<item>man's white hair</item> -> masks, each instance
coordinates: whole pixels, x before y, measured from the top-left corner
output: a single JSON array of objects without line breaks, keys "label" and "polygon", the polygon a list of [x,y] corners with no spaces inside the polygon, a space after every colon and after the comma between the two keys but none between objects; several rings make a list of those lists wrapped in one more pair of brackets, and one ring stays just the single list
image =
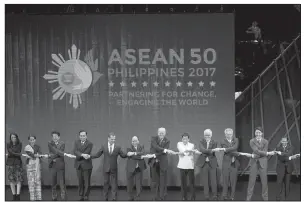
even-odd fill
[{"label": "man's white hair", "polygon": [[206,134],[212,136],[212,130],[211,129],[207,129],[205,130],[204,131],[204,136]]},{"label": "man's white hair", "polygon": [[226,134],[230,133],[233,134],[233,129],[229,128],[226,128],[224,132]]},{"label": "man's white hair", "polygon": [[159,129],[158,127],[158,132],[161,131],[165,132],[166,134],[166,129],[164,127],[160,127]]},{"label": "man's white hair", "polygon": [[138,137],[137,136],[133,136],[132,138],[132,142],[135,138],[138,142]]}]

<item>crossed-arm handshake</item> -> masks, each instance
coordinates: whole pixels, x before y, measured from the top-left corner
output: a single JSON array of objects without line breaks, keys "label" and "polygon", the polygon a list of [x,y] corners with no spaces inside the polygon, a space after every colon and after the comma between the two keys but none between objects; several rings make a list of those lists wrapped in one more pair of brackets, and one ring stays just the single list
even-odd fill
[{"label": "crossed-arm handshake", "polygon": [[189,149],[182,151],[177,152],[167,149],[166,150],[165,148],[164,153],[166,153],[174,155],[187,155],[195,153],[196,154],[202,154],[201,152],[196,149]]},{"label": "crossed-arm handshake", "polygon": [[[149,154],[145,155],[142,155],[141,158],[151,158],[156,157],[155,154]],[[81,155],[84,159],[88,159],[92,157],[88,154],[81,154]],[[130,157],[130,156],[137,155],[137,152],[127,152],[127,153],[126,155]],[[75,158],[75,156],[70,154],[66,154],[66,156],[71,158]]]},{"label": "crossed-arm handshake", "polygon": [[[51,154],[34,154],[34,157],[39,158],[50,158],[51,156]],[[75,157],[77,156],[73,155],[67,153],[64,153],[64,156],[66,156],[70,158],[77,158]],[[26,154],[20,154],[24,157],[30,158],[30,156]]]}]

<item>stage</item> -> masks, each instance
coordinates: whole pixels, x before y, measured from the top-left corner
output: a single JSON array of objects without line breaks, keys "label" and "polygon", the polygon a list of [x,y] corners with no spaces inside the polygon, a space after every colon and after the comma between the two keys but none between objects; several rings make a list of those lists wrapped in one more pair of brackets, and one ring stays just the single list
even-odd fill
[{"label": "stage", "polygon": [[[301,185],[300,180],[295,179],[293,175],[291,185],[291,191],[288,200],[293,201],[301,201]],[[237,187],[235,200],[245,201],[246,197],[247,189],[247,181],[240,181],[237,183]],[[179,187],[168,187],[168,192],[166,200],[177,201],[181,200],[181,195]],[[101,200],[102,196],[102,190],[100,186],[92,188],[89,200],[97,201]],[[277,192],[276,181],[269,180],[268,187],[269,185],[269,200],[275,200]],[[68,200],[79,200],[77,187],[67,187]],[[143,191],[141,195],[140,200],[150,200],[154,197],[154,193],[150,191],[149,187],[144,187]],[[252,200],[261,200],[261,186],[259,180],[255,186],[253,198]],[[118,196],[117,200],[127,200],[128,196],[126,191],[126,187],[120,187],[118,192]],[[52,200],[51,193],[51,187],[44,187],[42,192],[43,200]],[[198,187],[196,193],[196,200],[200,201],[204,200],[203,188]],[[28,191],[25,185],[22,190],[21,196],[21,200],[29,200],[29,196]],[[6,195],[5,200],[12,200],[11,192],[8,186],[6,186]],[[221,189],[218,194],[221,195]]]}]

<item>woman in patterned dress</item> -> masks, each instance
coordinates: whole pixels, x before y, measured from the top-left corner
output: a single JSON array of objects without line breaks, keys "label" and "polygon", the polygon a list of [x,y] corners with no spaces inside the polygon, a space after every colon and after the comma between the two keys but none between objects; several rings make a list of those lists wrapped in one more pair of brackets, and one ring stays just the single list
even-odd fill
[{"label": "woman in patterned dress", "polygon": [[[19,201],[20,199],[20,195],[21,185],[23,180],[22,175],[23,177],[23,172],[21,156],[22,144],[19,140],[18,135],[15,133],[11,133],[10,136],[10,140],[7,144],[7,159],[6,164],[8,168],[8,181],[10,184],[11,189],[13,196],[13,200],[15,201]],[[17,191],[15,188],[17,185]]]},{"label": "woman in patterned dress", "polygon": [[41,191],[41,165],[40,158],[46,156],[42,155],[41,156],[41,151],[40,146],[36,145],[36,136],[32,135],[28,136],[29,144],[25,147],[25,151],[28,156],[27,157],[26,165],[27,169],[27,175],[30,198],[31,201],[35,201],[42,200]]}]

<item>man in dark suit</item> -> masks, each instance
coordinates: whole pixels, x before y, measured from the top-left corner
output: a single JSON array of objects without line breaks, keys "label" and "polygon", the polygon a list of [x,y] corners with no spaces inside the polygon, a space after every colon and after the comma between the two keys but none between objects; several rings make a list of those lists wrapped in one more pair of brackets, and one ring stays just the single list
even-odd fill
[{"label": "man in dark suit", "polygon": [[247,193],[247,201],[251,200],[253,193],[256,180],[257,173],[259,172],[260,177],[262,186],[262,194],[263,200],[268,200],[268,195],[267,174],[267,167],[268,163],[267,160],[267,156],[276,154],[274,153],[276,152],[268,152],[268,144],[269,144],[268,140],[264,139],[263,136],[263,131],[261,127],[257,127],[255,130],[255,138],[251,139],[250,142],[250,146],[253,152],[252,157],[250,160],[249,164],[250,170],[248,186]]},{"label": "man in dark suit", "polygon": [[[234,200],[235,192],[236,188],[237,176],[239,164],[237,157],[239,154],[237,151],[239,144],[238,138],[233,137],[233,131],[230,127],[224,130],[225,135],[225,139],[221,142],[221,148],[223,148],[224,153],[222,165],[223,182],[223,186],[222,199],[225,200]],[[228,196],[228,190],[229,184],[231,187],[231,193],[229,199]]]},{"label": "man in dark suit", "polygon": [[93,145],[87,138],[87,132],[83,131],[79,131],[79,139],[75,143],[73,152],[76,157],[75,163],[75,167],[77,171],[77,174],[79,182],[79,192],[80,200],[84,200],[87,201],[89,196],[90,190],[90,183],[92,170],[93,166],[92,165],[92,161],[89,157],[93,147]]},{"label": "man in dark suit", "polygon": [[281,145],[278,147],[276,149],[278,155],[277,168],[276,166],[277,178],[278,194],[276,198],[276,200],[280,200],[283,192],[283,183],[285,186],[285,199],[286,201],[289,194],[290,188],[290,182],[292,173],[294,168],[292,155],[293,151],[293,147],[292,146],[288,144],[288,140],[287,137],[283,137],[281,141]]},{"label": "man in dark suit", "polygon": [[59,179],[59,184],[61,192],[61,199],[62,201],[66,200],[66,196],[65,177],[65,164],[64,160],[65,152],[64,154],[65,147],[65,143],[61,141],[60,140],[60,133],[56,131],[52,131],[54,132],[51,132],[52,137],[52,141],[48,142],[49,154],[49,167],[51,171],[52,179],[52,199],[53,201],[57,201],[57,176]]},{"label": "man in dark suit", "polygon": [[[217,172],[217,160],[215,154],[216,151],[220,151],[221,149],[217,147],[217,142],[211,139],[212,135],[212,131],[210,129],[206,129],[204,132],[204,139],[201,140],[199,146],[199,150],[201,154],[198,158],[196,165],[200,167],[201,168],[203,172],[204,188],[204,195],[205,199],[203,200],[209,200],[209,186],[210,188],[211,186],[213,200],[217,200],[217,182],[216,178]],[[210,182],[210,186],[209,185]]]},{"label": "man in dark suit", "polygon": [[[98,158],[103,154],[104,154],[103,167],[103,175],[104,179],[103,192],[103,200],[108,200],[109,185],[110,187],[111,185],[112,199],[113,201],[117,200],[117,185],[118,187],[117,178],[118,167],[117,162],[117,161],[119,154],[121,158],[125,158],[128,156],[122,151],[121,147],[115,144],[116,137],[114,133],[112,131],[108,136],[108,141],[107,145],[103,145],[97,153],[90,156],[92,160],[93,159]],[[130,152],[129,155],[133,155]]]},{"label": "man in dark suit", "polygon": [[174,153],[173,151],[169,150],[170,142],[165,136],[166,134],[166,129],[164,128],[159,128],[158,131],[158,135],[151,138],[151,146],[150,150],[151,154],[155,154],[156,158],[150,158],[148,161],[149,166],[150,164],[151,170],[151,187],[155,192],[155,198],[152,200],[164,200],[165,198],[167,187],[167,178],[168,160],[167,153]]},{"label": "man in dark suit", "polygon": [[[139,145],[139,142],[138,137],[134,136],[132,139],[132,144],[130,148],[127,148],[127,153],[132,152],[133,154],[134,155],[128,157],[126,171],[127,169],[127,189],[129,196],[129,200],[139,200],[141,191],[142,191],[142,179],[143,171],[147,168],[144,159],[142,159],[142,155],[146,154],[145,153],[144,146]],[[134,179],[135,177],[136,187],[136,195],[134,198],[133,193],[134,183]]]}]

